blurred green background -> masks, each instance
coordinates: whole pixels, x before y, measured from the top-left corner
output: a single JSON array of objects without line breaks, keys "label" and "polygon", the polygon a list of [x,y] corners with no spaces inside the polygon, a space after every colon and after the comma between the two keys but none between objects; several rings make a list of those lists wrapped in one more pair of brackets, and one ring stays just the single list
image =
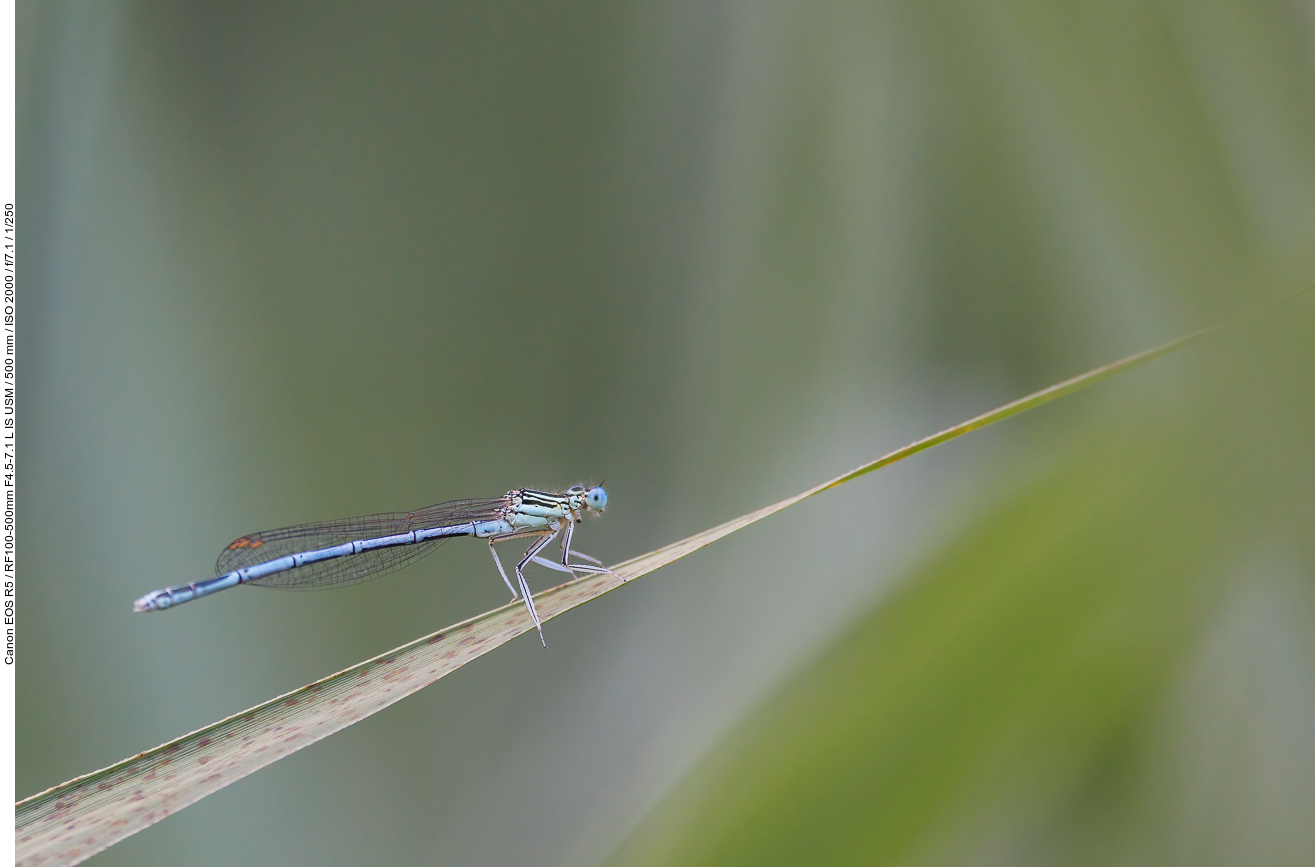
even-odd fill
[{"label": "blurred green background", "polygon": [[[1168,2],[582,3],[130,2],[19,2],[19,210],[22,238],[21,597],[17,792],[26,797],[507,601],[481,546],[456,544],[386,580],[320,595],[243,588],[157,616],[130,612],[141,592],[209,575],[219,548],[248,530],[606,478],[611,507],[577,536],[580,548],[613,563],[748,511],[1010,398],[1308,285],[1315,277],[1315,7],[1297,0]],[[813,499],[548,625],[549,652],[527,635],[402,703],[208,798],[98,856],[99,864],[1274,864],[1315,858],[1315,320],[1309,300],[1220,340]]]}]

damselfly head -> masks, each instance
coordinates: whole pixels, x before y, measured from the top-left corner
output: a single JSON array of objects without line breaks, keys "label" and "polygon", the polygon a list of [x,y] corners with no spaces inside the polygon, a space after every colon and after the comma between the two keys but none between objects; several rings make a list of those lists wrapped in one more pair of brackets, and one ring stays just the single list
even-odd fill
[{"label": "damselfly head", "polygon": [[607,503],[607,494],[601,486],[597,486],[587,489],[579,484],[568,489],[567,494],[572,498],[573,508],[586,508],[592,511],[602,512],[605,508]]}]

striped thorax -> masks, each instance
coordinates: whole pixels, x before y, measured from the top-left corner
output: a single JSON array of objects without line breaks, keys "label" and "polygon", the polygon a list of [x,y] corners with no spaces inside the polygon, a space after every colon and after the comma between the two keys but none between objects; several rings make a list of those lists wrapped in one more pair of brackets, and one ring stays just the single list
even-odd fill
[{"label": "striped thorax", "polygon": [[523,530],[556,529],[568,524],[580,523],[587,512],[602,512],[606,505],[606,494],[601,487],[587,488],[576,486],[561,494],[527,489],[510,490],[504,497],[504,504],[499,510],[499,520],[476,523],[475,536],[485,538]]}]

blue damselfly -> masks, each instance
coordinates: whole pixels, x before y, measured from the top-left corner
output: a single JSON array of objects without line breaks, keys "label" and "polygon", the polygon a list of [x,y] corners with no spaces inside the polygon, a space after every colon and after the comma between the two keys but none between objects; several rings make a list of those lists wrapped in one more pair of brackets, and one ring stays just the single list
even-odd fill
[{"label": "blue damselfly", "polygon": [[[571,549],[574,528],[588,513],[602,513],[608,502],[604,488],[575,486],[561,494],[520,488],[495,499],[455,500],[404,513],[388,513],[308,524],[244,535],[225,547],[216,563],[216,577],[154,591],[134,601],[134,611],[159,611],[241,584],[296,590],[338,587],[371,579],[406,566],[431,552],[450,537],[467,536],[486,539],[499,572],[512,594],[512,601],[522,600],[543,641],[542,625],[522,570],[531,561],[578,577],[577,573],[611,573],[599,560]],[[516,566],[517,584],[510,582],[494,546],[500,542],[531,537],[535,539]],[[560,533],[561,563],[538,556]],[[573,554],[596,565],[569,562]]]}]

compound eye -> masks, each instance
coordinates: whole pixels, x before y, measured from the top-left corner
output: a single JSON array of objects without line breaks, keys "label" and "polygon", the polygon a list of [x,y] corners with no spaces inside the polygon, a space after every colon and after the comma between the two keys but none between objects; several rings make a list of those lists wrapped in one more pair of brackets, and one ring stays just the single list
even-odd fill
[{"label": "compound eye", "polygon": [[589,508],[596,511],[602,511],[607,506],[607,495],[604,489],[600,487],[594,487],[587,492],[585,496],[586,503]]}]

